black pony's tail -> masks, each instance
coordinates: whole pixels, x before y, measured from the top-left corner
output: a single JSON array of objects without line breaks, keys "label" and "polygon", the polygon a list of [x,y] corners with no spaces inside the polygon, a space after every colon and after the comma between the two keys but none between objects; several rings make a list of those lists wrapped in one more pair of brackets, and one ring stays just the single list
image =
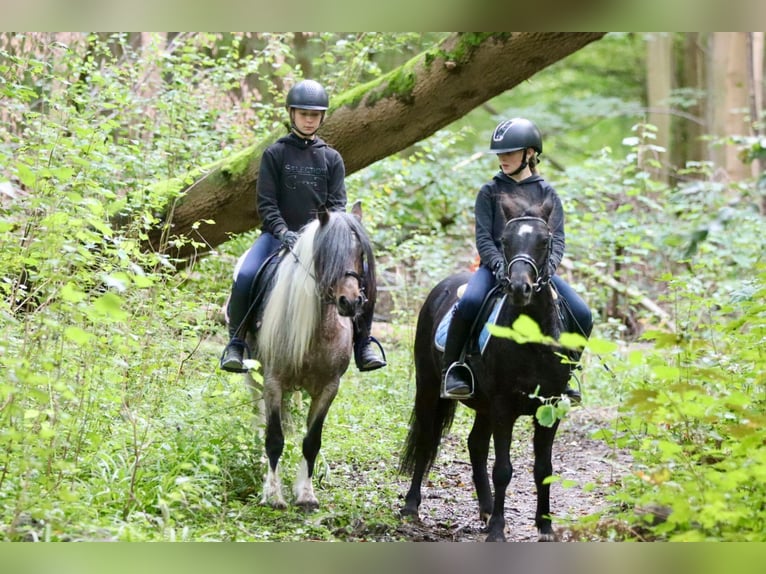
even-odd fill
[{"label": "black pony's tail", "polygon": [[422,399],[416,396],[416,403],[410,418],[410,426],[405,446],[400,458],[399,473],[407,475],[412,475],[418,462],[425,462],[424,475],[428,473],[437,456],[442,437],[447,434],[450,429],[454,419],[457,401],[448,399],[437,399],[426,404]]}]

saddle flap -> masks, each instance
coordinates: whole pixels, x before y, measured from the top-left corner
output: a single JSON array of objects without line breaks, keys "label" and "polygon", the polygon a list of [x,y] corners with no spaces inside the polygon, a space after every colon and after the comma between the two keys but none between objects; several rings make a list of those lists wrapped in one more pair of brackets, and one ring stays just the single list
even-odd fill
[{"label": "saddle flap", "polygon": [[[487,325],[491,324],[495,324],[505,297],[504,293],[502,296],[495,292],[490,292],[489,296],[483,303],[479,315],[469,336],[468,344],[468,354],[476,352],[483,353],[491,336]],[[442,318],[436,330],[434,340],[434,344],[437,350],[444,352],[449,327],[457,302]]]}]

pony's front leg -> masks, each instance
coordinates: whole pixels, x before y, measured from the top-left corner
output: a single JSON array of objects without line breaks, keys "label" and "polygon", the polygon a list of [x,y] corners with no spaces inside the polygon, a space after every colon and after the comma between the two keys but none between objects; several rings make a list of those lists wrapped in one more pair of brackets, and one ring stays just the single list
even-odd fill
[{"label": "pony's front leg", "polygon": [[319,504],[314,492],[312,481],[317,456],[321,447],[323,427],[326,416],[337,392],[338,380],[324,388],[320,394],[312,399],[307,422],[307,432],[303,440],[302,449],[303,457],[294,487],[295,501],[298,506],[308,510],[318,508]]},{"label": "pony's front leg", "polygon": [[489,419],[486,415],[482,415],[477,412],[467,441],[473,474],[473,480],[478,500],[480,519],[483,523],[487,524],[491,515],[493,506],[493,499],[487,469],[487,464],[491,433],[491,428]]},{"label": "pony's front leg", "polygon": [[495,454],[495,461],[492,474],[494,489],[494,502],[492,514],[489,520],[487,542],[493,542],[506,541],[504,512],[506,491],[511,479],[513,470],[510,458],[510,448],[513,422],[506,421],[501,424],[495,424],[493,430]]},{"label": "pony's front leg", "polygon": [[284,437],[281,418],[281,392],[273,389],[278,389],[278,384],[273,384],[264,388],[264,397],[267,415],[267,422],[265,440],[265,448],[268,459],[268,471],[264,478],[262,504],[267,504],[275,508],[284,509],[287,505],[282,494],[282,489],[278,466],[284,447]]},{"label": "pony's front leg", "polygon": [[319,504],[314,492],[313,486],[312,477],[309,473],[308,463],[304,457],[301,462],[298,470],[294,487],[294,492],[296,505],[307,510],[317,509]]},{"label": "pony's front leg", "polygon": [[559,421],[551,427],[541,426],[535,417],[534,422],[534,435],[533,439],[534,459],[533,473],[537,491],[537,505],[535,517],[535,521],[538,531],[538,541],[543,542],[557,541],[557,539],[552,527],[550,512],[550,483],[544,483],[545,479],[552,475],[552,448]]}]

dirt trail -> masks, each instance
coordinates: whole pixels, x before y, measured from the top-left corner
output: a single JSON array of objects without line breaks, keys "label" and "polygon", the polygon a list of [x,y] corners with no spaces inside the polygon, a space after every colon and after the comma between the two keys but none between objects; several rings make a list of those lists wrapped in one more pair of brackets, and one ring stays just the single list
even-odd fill
[{"label": "dirt trail", "polygon": [[[629,453],[613,450],[601,441],[590,438],[593,432],[609,425],[614,412],[609,409],[583,406],[572,410],[560,426],[554,445],[553,472],[563,480],[574,481],[574,486],[564,488],[561,483],[554,483],[551,488],[551,508],[554,515],[554,528],[560,541],[572,540],[572,534],[567,527],[567,521],[591,514],[606,507],[605,488],[627,471],[630,463]],[[433,482],[424,485],[419,522],[402,523],[397,529],[397,533],[412,541],[483,541],[486,535],[478,515],[465,439],[453,433],[444,439],[440,454],[430,475]],[[512,461],[514,472],[506,499],[506,534],[508,541],[537,541],[537,533],[534,523],[536,499],[532,468],[533,458],[529,417],[524,417],[517,423],[512,448]],[[403,477],[401,483],[402,494],[406,491],[409,482]],[[494,458],[490,455],[489,472]]]}]

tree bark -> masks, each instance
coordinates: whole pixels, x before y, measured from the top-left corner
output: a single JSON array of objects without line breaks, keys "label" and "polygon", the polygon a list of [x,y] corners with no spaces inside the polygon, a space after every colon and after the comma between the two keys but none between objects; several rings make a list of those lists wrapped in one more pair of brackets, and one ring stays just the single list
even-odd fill
[{"label": "tree bark", "polygon": [[662,155],[653,154],[661,164],[660,168],[649,168],[656,180],[667,183],[669,174],[668,165],[668,159],[671,153],[671,109],[670,99],[672,94],[674,73],[673,64],[673,34],[665,32],[654,32],[647,37],[647,104],[649,110],[648,122],[657,128],[655,144],[664,148],[667,152]]},{"label": "tree bark", "polygon": [[[376,80],[331,97],[331,106],[319,135],[341,153],[350,174],[422,140],[497,95],[519,84],[541,70],[602,37],[606,33],[518,33],[475,34],[459,33],[451,35],[436,48],[420,54],[402,66]],[[146,248],[164,252],[174,257],[189,258],[227,241],[231,235],[251,230],[260,224],[255,204],[255,191],[261,152],[284,133],[273,133],[269,138],[183,179],[194,182],[187,186],[176,181],[157,184],[177,195],[176,199],[163,215],[160,224],[149,233]],[[168,242],[172,237],[189,237],[197,242],[196,247],[189,242]]]}]

